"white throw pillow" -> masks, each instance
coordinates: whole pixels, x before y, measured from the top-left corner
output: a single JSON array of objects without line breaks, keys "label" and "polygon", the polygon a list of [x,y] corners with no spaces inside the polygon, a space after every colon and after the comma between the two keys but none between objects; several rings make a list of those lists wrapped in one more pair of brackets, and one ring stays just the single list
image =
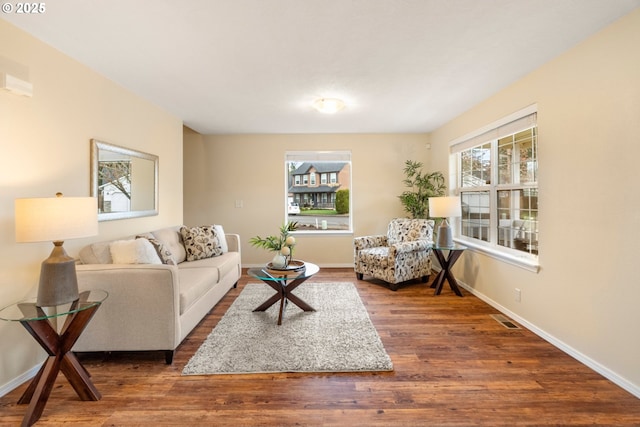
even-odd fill
[{"label": "white throw pillow", "polygon": [[228,245],[227,243],[225,234],[222,225],[214,225],[218,239],[219,244],[222,250],[222,254],[228,252]]},{"label": "white throw pillow", "polygon": [[113,241],[110,245],[110,252],[114,264],[162,264],[161,260],[152,244],[146,238],[141,238],[137,239]]}]

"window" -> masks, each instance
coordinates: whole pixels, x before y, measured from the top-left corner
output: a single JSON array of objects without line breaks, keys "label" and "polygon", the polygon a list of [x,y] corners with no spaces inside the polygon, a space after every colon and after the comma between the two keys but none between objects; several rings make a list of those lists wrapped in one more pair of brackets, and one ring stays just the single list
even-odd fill
[{"label": "window", "polygon": [[[353,196],[350,191],[351,187],[351,153],[342,151],[330,152],[310,152],[287,152],[285,156],[285,193],[286,206],[292,203],[297,203],[300,209],[299,213],[290,215],[286,208],[286,221],[298,221],[298,232],[328,233],[352,232],[351,201]],[[320,179],[318,184],[318,174]]]},{"label": "window", "polygon": [[514,258],[524,259],[528,264],[537,266],[538,252],[538,139],[536,106],[532,106],[451,144],[451,151],[457,166],[457,189],[461,197],[462,211],[458,238],[470,244],[493,252],[506,254]]}]

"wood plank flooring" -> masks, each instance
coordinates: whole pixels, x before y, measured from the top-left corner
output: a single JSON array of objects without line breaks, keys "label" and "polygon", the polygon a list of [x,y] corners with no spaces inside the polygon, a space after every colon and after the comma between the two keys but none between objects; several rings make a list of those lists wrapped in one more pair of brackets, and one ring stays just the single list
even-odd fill
[{"label": "wood plank flooring", "polygon": [[[172,366],[165,365],[162,352],[140,353],[80,354],[103,398],[97,402],[81,402],[64,378],[59,377],[38,426],[410,426],[640,426],[640,400],[525,329],[507,329],[489,316],[498,312],[466,291],[461,299],[446,286],[438,297],[424,284],[416,282],[392,292],[377,281],[357,281],[352,269],[324,269],[312,279],[317,282],[354,282],[394,364],[394,371],[389,373],[281,374],[203,376],[181,376],[181,370],[250,279],[244,274],[238,286],[223,299],[179,347]],[[0,426],[19,426],[26,408],[16,403],[27,384],[0,398]]]}]

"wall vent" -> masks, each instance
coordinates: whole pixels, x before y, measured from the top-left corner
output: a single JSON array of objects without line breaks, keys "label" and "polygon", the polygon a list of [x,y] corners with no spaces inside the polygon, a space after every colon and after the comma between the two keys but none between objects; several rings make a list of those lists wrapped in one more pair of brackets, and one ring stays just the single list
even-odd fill
[{"label": "wall vent", "polygon": [[492,314],[491,317],[506,328],[509,329],[520,329],[520,328],[517,324],[507,317],[501,314]]}]

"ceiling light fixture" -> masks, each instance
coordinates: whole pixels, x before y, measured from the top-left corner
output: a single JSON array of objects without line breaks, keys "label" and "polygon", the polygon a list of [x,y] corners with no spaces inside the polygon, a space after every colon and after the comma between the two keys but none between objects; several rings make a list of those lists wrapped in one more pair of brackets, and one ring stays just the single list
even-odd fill
[{"label": "ceiling light fixture", "polygon": [[345,106],[344,102],[340,99],[336,98],[320,98],[313,103],[313,107],[317,110],[322,113],[329,114],[333,114],[343,109]]}]

